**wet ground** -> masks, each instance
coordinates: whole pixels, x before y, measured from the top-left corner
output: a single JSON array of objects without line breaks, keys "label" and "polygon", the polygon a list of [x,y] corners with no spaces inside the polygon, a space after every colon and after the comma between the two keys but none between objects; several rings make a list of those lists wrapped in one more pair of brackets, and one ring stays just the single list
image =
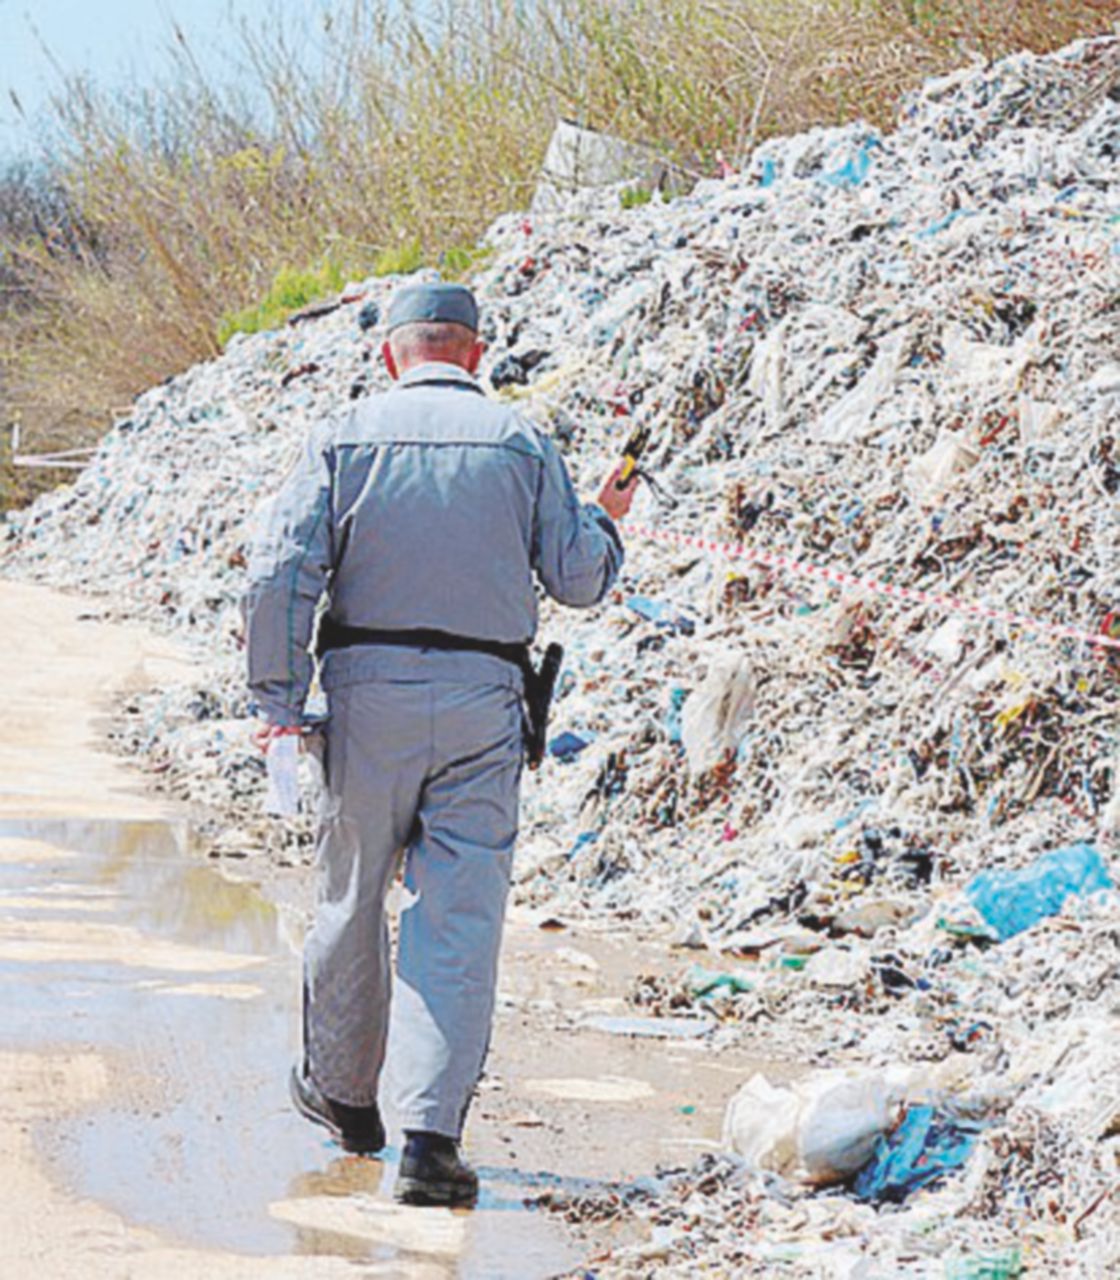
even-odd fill
[{"label": "wet ground", "polygon": [[[299,912],[277,910],[258,884],[228,880],[192,847],[189,822],[142,795],[137,776],[98,750],[95,712],[114,688],[153,677],[153,664],[176,661],[139,634],[81,620],[80,605],[43,593],[42,609],[53,610],[53,648],[28,670],[18,698],[25,752],[6,738],[0,812],[0,1165],[0,1277],[197,1278],[379,1276],[528,1280],[565,1273],[609,1240],[600,1234],[579,1235],[532,1204],[543,1191],[587,1188],[605,1179],[637,1180],[662,1163],[684,1164],[717,1139],[725,1100],[756,1064],[738,1055],[713,1057],[685,1026],[663,1040],[632,1036],[624,996],[636,975],[679,963],[657,945],[590,931],[546,931],[514,914],[504,951],[499,1014],[488,1072],[468,1126],[467,1151],[483,1178],[480,1204],[474,1211],[407,1209],[391,1203],[397,1149],[376,1159],[347,1156],[289,1107],[286,1076],[298,1052]],[[0,584],[0,653],[34,628],[24,587],[17,619],[9,584]]]},{"label": "wet ground", "polygon": [[278,934],[276,911],[251,887],[231,883],[196,858],[185,829],[159,822],[118,823],[102,821],[0,823],[0,976],[5,1011],[0,1052],[34,1048],[53,1057],[102,1061],[107,1079],[95,1103],[37,1122],[33,1136],[50,1176],[69,1194],[101,1204],[124,1220],[199,1248],[262,1255],[310,1255],[402,1264],[400,1273],[433,1276],[525,1278],[550,1275],[579,1259],[558,1223],[526,1210],[517,1171],[488,1170],[482,1208],[471,1215],[401,1210],[388,1201],[395,1170],[395,1150],[376,1160],[346,1156],[291,1111],[284,1072],[298,1051],[295,1015],[299,971],[292,950]]}]

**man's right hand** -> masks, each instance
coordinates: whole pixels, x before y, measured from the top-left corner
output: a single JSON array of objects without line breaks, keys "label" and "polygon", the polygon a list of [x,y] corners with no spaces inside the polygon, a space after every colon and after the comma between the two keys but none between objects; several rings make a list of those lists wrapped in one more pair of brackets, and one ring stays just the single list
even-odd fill
[{"label": "man's right hand", "polygon": [[301,735],[300,744],[301,750],[303,746],[302,735],[304,731],[300,726],[281,726],[264,721],[258,723],[251,733],[251,738],[254,744],[261,753],[267,755],[272,742],[279,737],[294,734]]},{"label": "man's right hand", "polygon": [[622,520],[629,512],[637,488],[638,474],[634,472],[624,487],[619,488],[617,483],[621,474],[621,465],[613,470],[603,487],[597,499],[598,503],[612,520]]}]

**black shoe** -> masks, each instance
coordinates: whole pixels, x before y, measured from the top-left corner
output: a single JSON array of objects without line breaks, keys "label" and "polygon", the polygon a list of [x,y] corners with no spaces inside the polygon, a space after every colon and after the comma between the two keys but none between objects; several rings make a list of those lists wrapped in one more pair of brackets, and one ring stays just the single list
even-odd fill
[{"label": "black shoe", "polygon": [[436,1206],[464,1205],[474,1201],[478,1191],[478,1178],[472,1169],[460,1158],[457,1141],[445,1135],[421,1131],[412,1131],[405,1134],[406,1139],[395,1189],[395,1199],[402,1204]]},{"label": "black shoe", "polygon": [[298,1111],[308,1119],[327,1128],[347,1152],[368,1154],[382,1150],[386,1143],[386,1135],[377,1104],[361,1107],[335,1102],[325,1097],[301,1067],[293,1067],[290,1079],[291,1097]]}]

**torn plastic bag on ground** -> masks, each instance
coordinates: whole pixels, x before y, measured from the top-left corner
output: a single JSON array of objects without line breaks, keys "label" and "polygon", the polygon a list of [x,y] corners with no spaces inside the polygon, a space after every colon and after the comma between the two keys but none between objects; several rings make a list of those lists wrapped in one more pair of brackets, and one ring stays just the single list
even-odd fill
[{"label": "torn plastic bag on ground", "polygon": [[901,1202],[914,1191],[962,1168],[975,1144],[976,1126],[963,1127],[961,1123],[939,1113],[931,1106],[916,1106],[908,1109],[897,1129],[881,1138],[870,1161],[860,1170],[853,1185],[854,1193],[862,1199],[874,1202]]},{"label": "torn plastic bag on ground", "polygon": [[768,1170],[815,1186],[842,1182],[864,1166],[896,1118],[898,1099],[884,1075],[875,1072],[857,1073],[825,1071],[790,1084],[774,1085],[763,1074],[756,1074],[732,1097],[724,1121],[724,1145],[742,1156],[751,1169]]}]

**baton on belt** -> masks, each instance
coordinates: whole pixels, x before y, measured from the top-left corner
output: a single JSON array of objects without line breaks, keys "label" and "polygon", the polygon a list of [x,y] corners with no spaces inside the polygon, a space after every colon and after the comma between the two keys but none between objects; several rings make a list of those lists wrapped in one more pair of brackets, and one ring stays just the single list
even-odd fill
[{"label": "baton on belt", "polygon": [[536,770],[543,761],[546,752],[548,723],[550,707],[563,660],[564,650],[559,644],[552,643],[548,646],[540,668],[535,668],[527,658],[523,671],[525,686],[525,699],[528,710],[527,762],[530,769]]}]

